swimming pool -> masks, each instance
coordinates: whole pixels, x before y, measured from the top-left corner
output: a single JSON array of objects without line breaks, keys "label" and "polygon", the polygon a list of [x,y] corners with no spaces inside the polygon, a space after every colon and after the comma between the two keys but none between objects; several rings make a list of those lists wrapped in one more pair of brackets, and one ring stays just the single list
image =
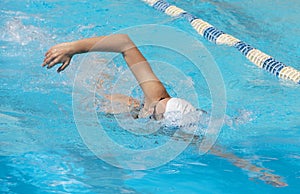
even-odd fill
[{"label": "swimming pool", "polygon": [[[0,84],[1,88],[0,163],[0,193],[184,193],[296,193],[299,189],[300,161],[300,121],[299,85],[288,81],[283,81],[256,67],[233,49],[212,44],[201,38],[185,20],[171,18],[153,9],[141,1],[75,1],[71,2],[51,0],[45,1],[5,1],[1,3],[1,40],[1,72]],[[225,85],[227,101],[227,115],[233,118],[237,117],[233,127],[224,126],[218,139],[218,143],[234,154],[260,167],[271,169],[287,183],[288,187],[276,188],[258,180],[257,175],[240,169],[227,160],[210,154],[199,155],[195,146],[191,145],[181,154],[169,163],[153,169],[136,171],[117,168],[106,163],[99,159],[88,149],[79,135],[73,118],[72,99],[72,87],[76,66],[71,66],[64,74],[56,74],[53,70],[47,71],[40,67],[44,53],[53,44],[96,35],[109,34],[129,27],[147,24],[162,24],[183,30],[204,44],[214,58],[221,72]],[[298,61],[300,55],[299,44],[299,24],[298,1],[241,1],[237,2],[223,1],[180,1],[174,0],[168,2],[176,5],[205,20],[222,30],[247,42],[290,66],[300,69]],[[162,143],[164,136],[143,138],[147,144],[117,130],[113,118],[105,124],[123,142],[137,146],[155,146],[157,141]],[[199,91],[203,91],[203,96],[198,97],[204,108],[209,109],[209,93],[204,83],[189,65],[185,64],[181,69],[196,83],[195,88]],[[169,58],[169,51],[145,47],[146,57]],[[185,60],[180,57],[174,59],[175,66]],[[112,66],[117,69],[122,73],[123,69],[118,66]],[[173,80],[172,75],[166,75],[166,79]],[[90,62],[94,64],[97,59],[89,58]],[[175,83],[170,80],[170,91]],[[80,57],[75,57],[74,62],[81,61]],[[122,63],[118,57],[115,63]]]}]

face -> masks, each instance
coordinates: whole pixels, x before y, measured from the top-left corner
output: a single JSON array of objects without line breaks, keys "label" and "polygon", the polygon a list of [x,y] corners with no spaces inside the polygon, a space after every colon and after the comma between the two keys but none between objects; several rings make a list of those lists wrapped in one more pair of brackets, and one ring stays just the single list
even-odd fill
[{"label": "face", "polygon": [[152,113],[150,116],[150,119],[159,120],[163,119],[163,113],[159,113],[161,112],[159,111],[158,110],[161,105],[159,100],[158,102],[154,103],[152,107],[151,105],[149,111],[153,112]]}]

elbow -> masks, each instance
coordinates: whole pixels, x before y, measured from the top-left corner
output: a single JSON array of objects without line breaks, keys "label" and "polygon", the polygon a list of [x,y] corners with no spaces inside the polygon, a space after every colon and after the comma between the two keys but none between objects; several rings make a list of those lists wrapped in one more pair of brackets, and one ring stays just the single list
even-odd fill
[{"label": "elbow", "polygon": [[132,48],[135,48],[136,47],[134,43],[130,38],[129,35],[125,34],[120,34],[120,40],[122,43],[122,47],[121,52],[123,53],[128,50]]}]

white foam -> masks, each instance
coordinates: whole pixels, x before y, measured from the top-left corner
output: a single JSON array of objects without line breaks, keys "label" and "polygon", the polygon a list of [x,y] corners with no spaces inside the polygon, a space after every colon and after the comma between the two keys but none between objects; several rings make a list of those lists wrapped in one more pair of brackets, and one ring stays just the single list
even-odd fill
[{"label": "white foam", "polygon": [[0,37],[0,40],[4,41],[13,42],[17,43],[23,46],[28,44],[33,41],[37,41],[41,43],[44,43],[50,40],[49,36],[40,28],[32,25],[27,25],[23,24],[22,20],[18,19],[14,19],[6,22],[6,23],[3,28],[2,26],[1,32],[3,32]]}]

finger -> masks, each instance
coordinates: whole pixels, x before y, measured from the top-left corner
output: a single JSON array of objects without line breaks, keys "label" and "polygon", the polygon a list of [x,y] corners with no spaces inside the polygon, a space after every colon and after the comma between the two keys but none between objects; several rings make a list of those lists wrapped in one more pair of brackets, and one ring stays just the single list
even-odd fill
[{"label": "finger", "polygon": [[57,71],[58,73],[62,71],[70,64],[71,58],[67,60],[63,63],[63,65],[58,68]]},{"label": "finger", "polygon": [[44,67],[47,65],[46,61],[45,63],[44,61],[41,66]]},{"label": "finger", "polygon": [[50,50],[48,50],[45,54],[44,56],[46,57],[50,54]]},{"label": "finger", "polygon": [[53,54],[53,50],[55,49],[51,48],[45,53],[45,57],[47,57],[52,54]]},{"label": "finger", "polygon": [[42,65],[44,68],[50,61],[51,63],[52,58],[49,57],[51,56],[48,56],[44,58]]},{"label": "finger", "polygon": [[46,61],[45,63],[46,58],[45,57],[41,66],[43,67],[46,66]]},{"label": "finger", "polygon": [[44,63],[43,63],[45,67],[48,63],[49,64],[53,61],[58,59],[59,57],[59,53],[55,53],[55,54],[50,55],[44,59]]},{"label": "finger", "polygon": [[53,59],[48,65],[47,68],[50,69],[51,68],[57,64],[61,62],[60,59],[61,58],[57,58]]},{"label": "finger", "polygon": [[48,58],[45,54],[45,57],[41,66],[44,67],[47,65],[47,62],[46,62]]},{"label": "finger", "polygon": [[46,57],[44,60],[44,64],[46,64],[46,65],[50,63],[54,58],[54,56],[48,56],[50,57]]},{"label": "finger", "polygon": [[44,67],[48,65],[53,59],[51,58],[45,58],[42,64],[42,67]]}]

